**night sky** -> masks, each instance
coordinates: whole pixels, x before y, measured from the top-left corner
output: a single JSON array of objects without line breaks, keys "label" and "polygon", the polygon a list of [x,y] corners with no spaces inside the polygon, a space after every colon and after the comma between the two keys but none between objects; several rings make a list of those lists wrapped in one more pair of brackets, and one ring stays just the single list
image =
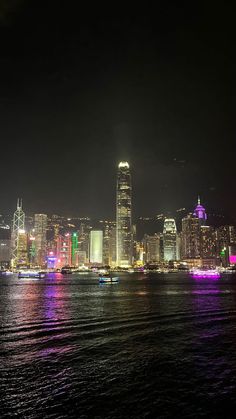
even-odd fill
[{"label": "night sky", "polygon": [[44,212],[83,216],[115,218],[115,196],[116,168],[119,161],[125,159],[131,163],[133,182],[133,200],[135,216],[145,216],[193,206],[199,193],[207,209],[223,211],[233,217],[236,213],[235,160],[236,153],[234,120],[235,96],[234,72],[235,68],[232,10],[220,9],[213,3],[208,8],[204,2],[157,2],[155,8],[148,8],[145,2],[139,10],[137,6],[131,9],[119,2],[107,7],[89,5],[86,9],[71,1],[9,1],[0,1],[0,32],[1,38],[0,71],[1,204],[0,211],[13,211],[17,196],[23,197],[25,212]]}]

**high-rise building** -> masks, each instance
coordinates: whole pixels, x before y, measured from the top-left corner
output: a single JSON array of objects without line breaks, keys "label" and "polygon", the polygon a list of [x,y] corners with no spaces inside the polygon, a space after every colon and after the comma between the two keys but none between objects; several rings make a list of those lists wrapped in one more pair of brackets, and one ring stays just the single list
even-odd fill
[{"label": "high-rise building", "polygon": [[200,228],[199,219],[195,216],[192,214],[188,214],[187,216],[182,219],[182,223],[181,246],[181,258],[184,259],[193,259],[200,258]]},{"label": "high-rise building", "polygon": [[221,226],[216,229],[216,253],[218,258],[223,266],[227,266],[229,263],[229,247],[236,244],[235,230],[234,226],[224,225],[226,226]]},{"label": "high-rise building", "polygon": [[87,225],[83,223],[80,224],[80,225],[78,237],[78,251],[80,252],[84,252],[86,255],[86,262],[90,261],[89,260],[89,230]]},{"label": "high-rise building", "polygon": [[117,182],[116,201],[116,262],[117,266],[124,267],[128,267],[132,265],[132,222],[131,218],[132,214],[132,201],[131,203],[132,193],[131,176],[129,164],[130,163],[121,161],[118,166]]},{"label": "high-rise building", "polygon": [[103,231],[97,230],[91,230],[90,235],[90,263],[95,264],[102,264],[103,262]]},{"label": "high-rise building", "polygon": [[34,226],[35,248],[35,264],[39,266],[44,266],[46,265],[47,245],[46,235],[47,229],[47,215],[45,214],[35,214],[34,221]]},{"label": "high-rise building", "polygon": [[5,223],[2,219],[1,215],[0,217],[0,267],[9,267],[11,255],[11,233],[10,226],[6,224]]},{"label": "high-rise building", "polygon": [[85,251],[78,251],[77,256],[77,261],[76,265],[81,266],[82,266],[86,265],[87,261],[87,256]]},{"label": "high-rise building", "polygon": [[66,266],[71,266],[71,237],[70,233],[66,233],[65,235],[59,235],[57,239],[57,267],[60,268]]},{"label": "high-rise building", "polygon": [[198,203],[196,207],[195,206],[194,215],[197,219],[198,218],[200,225],[204,225],[206,224],[207,216],[205,208],[201,205],[200,198],[199,196],[198,199]]},{"label": "high-rise building", "polygon": [[10,248],[11,242],[9,239],[3,240],[5,239],[0,239],[0,267],[6,265],[8,265],[10,261]]},{"label": "high-rise building", "polygon": [[73,232],[71,239],[72,243],[72,252],[71,250],[72,255],[71,257],[72,261],[72,265],[74,266],[78,265],[78,234],[77,232]]},{"label": "high-rise building", "polygon": [[109,252],[109,266],[115,267],[116,265],[116,226],[112,226],[110,232]]},{"label": "high-rise building", "polygon": [[17,208],[14,214],[13,219],[12,227],[11,240],[11,261],[12,267],[16,267],[18,263],[18,258],[19,236],[19,232],[25,231],[25,214],[22,208],[22,200],[18,199],[17,202]]},{"label": "high-rise building", "polygon": [[214,228],[210,226],[200,226],[200,248],[201,258],[206,259],[206,258],[210,258],[214,259],[216,256],[216,236]]},{"label": "high-rise building", "polygon": [[164,221],[163,236],[164,259],[164,261],[172,261],[176,260],[177,240],[177,232],[175,220],[170,218],[166,218]]},{"label": "high-rise building", "polygon": [[159,234],[155,234],[151,236],[146,234],[145,235],[143,240],[144,248],[144,259],[145,263],[158,263],[160,260],[160,236]]},{"label": "high-rise building", "polygon": [[17,251],[16,266],[26,266],[28,263],[28,239],[27,234],[25,230],[19,230],[18,235]]},{"label": "high-rise building", "polygon": [[106,225],[104,230],[103,241],[103,263],[105,266],[109,266],[110,264],[110,232],[109,225]]}]

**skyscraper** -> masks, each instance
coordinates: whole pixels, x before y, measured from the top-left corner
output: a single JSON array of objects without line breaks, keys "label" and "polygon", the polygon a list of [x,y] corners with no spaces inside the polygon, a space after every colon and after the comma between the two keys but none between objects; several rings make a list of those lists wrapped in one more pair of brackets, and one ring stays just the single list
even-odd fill
[{"label": "skyscraper", "polygon": [[131,176],[130,172],[129,163],[121,161],[118,166],[117,183],[116,208],[116,262],[117,266],[124,267],[128,267],[132,265],[132,222],[131,218],[132,214],[132,202],[131,204],[132,193]]},{"label": "skyscraper", "polygon": [[164,221],[163,236],[164,259],[166,261],[172,261],[176,260],[177,239],[177,232],[175,220],[166,218]]},{"label": "skyscraper", "polygon": [[36,265],[40,266],[44,266],[46,263],[46,249],[47,243],[46,239],[47,221],[47,215],[45,214],[35,214],[34,220],[35,222],[34,226],[35,244],[35,261]]},{"label": "skyscraper", "polygon": [[16,262],[17,260],[16,266],[26,266],[28,263],[28,237],[26,232],[24,231],[26,230],[19,230],[18,235],[17,253],[17,257]]},{"label": "skyscraper", "polygon": [[186,217],[182,219],[182,225],[181,248],[181,257],[184,259],[193,259],[200,258],[200,228],[199,219],[191,213],[186,216]]},{"label": "skyscraper", "polygon": [[160,260],[160,236],[159,234],[155,234],[152,236],[145,234],[143,241],[144,247],[144,257],[145,263],[158,263]]},{"label": "skyscraper", "polygon": [[12,229],[11,238],[11,263],[13,267],[16,267],[18,262],[18,248],[20,243],[19,242],[19,236],[21,232],[25,232],[25,213],[23,212],[22,205],[22,200],[18,199],[17,202],[17,208],[14,214],[13,219]]},{"label": "skyscraper", "polygon": [[200,229],[200,244],[201,258],[210,258],[214,259],[216,256],[216,233],[214,228],[210,226],[201,226]]},{"label": "skyscraper", "polygon": [[97,230],[92,230],[90,233],[90,263],[98,264],[102,264],[103,262],[103,231]]},{"label": "skyscraper", "polygon": [[72,245],[71,240],[71,234],[69,233],[64,234],[66,235],[59,235],[57,239],[57,267],[60,268],[67,266],[71,266],[71,249]]},{"label": "skyscraper", "polygon": [[78,234],[79,233],[75,232],[72,234],[71,241],[72,241],[71,252],[72,265],[75,266],[78,264]]},{"label": "skyscraper", "polygon": [[205,225],[207,218],[207,216],[205,208],[201,205],[200,198],[199,196],[198,199],[198,203],[196,207],[195,208],[194,212],[194,216],[198,218],[200,225]]}]

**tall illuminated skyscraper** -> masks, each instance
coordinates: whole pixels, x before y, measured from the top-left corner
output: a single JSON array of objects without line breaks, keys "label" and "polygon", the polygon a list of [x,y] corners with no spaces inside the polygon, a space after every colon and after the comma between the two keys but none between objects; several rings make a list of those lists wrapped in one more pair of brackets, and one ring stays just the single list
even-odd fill
[{"label": "tall illuminated skyscraper", "polygon": [[59,235],[57,238],[57,253],[56,251],[57,257],[57,268],[63,268],[61,267],[71,266],[71,247],[72,249],[71,234],[69,233],[64,234],[66,235]]},{"label": "tall illuminated skyscraper", "polygon": [[182,258],[185,259],[193,259],[200,258],[200,225],[198,217],[190,213],[185,217],[182,220],[182,238],[181,248]]},{"label": "tall illuminated skyscraper", "polygon": [[163,235],[164,260],[167,261],[173,261],[177,259],[177,232],[175,220],[173,219],[166,218],[164,222]]},{"label": "tall illuminated skyscraper", "polygon": [[17,208],[14,214],[13,219],[11,238],[11,263],[13,267],[16,267],[18,262],[18,251],[19,245],[21,248],[21,244],[19,242],[21,238],[20,234],[25,231],[25,213],[23,212],[22,205],[22,200],[18,199],[17,202]]},{"label": "tall illuminated skyscraper", "polygon": [[90,233],[90,263],[101,264],[103,263],[103,231],[97,230],[92,230]]},{"label": "tall illuminated skyscraper", "polygon": [[131,221],[132,213],[132,193],[131,176],[130,172],[129,163],[121,161],[118,166],[117,183],[116,208],[116,262],[117,266],[124,267],[128,267],[132,265],[132,219]]},{"label": "tall illuminated skyscraper", "polygon": [[72,243],[71,249],[72,265],[75,267],[78,261],[78,233],[76,232],[75,231],[72,235],[71,239]]},{"label": "tall illuminated skyscraper", "polygon": [[35,263],[39,266],[44,266],[46,263],[46,247],[47,243],[46,240],[47,220],[47,215],[45,214],[35,214],[35,223],[34,227],[35,233],[34,231],[35,237]]},{"label": "tall illuminated skyscraper", "polygon": [[24,231],[26,230],[19,230],[18,236],[17,255],[17,261],[16,266],[26,266],[28,263],[28,237],[26,232]]}]

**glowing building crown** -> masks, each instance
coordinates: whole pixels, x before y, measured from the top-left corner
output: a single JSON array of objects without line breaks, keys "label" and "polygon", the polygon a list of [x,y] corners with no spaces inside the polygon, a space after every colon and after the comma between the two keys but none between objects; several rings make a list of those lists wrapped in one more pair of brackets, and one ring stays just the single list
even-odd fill
[{"label": "glowing building crown", "polygon": [[200,198],[198,195],[198,203],[196,207],[195,206],[194,215],[198,218],[204,220],[208,219],[207,218],[207,216],[205,208],[201,205]]},{"label": "glowing building crown", "polygon": [[129,168],[129,164],[130,163],[126,162],[123,161],[119,163],[118,168]]}]

